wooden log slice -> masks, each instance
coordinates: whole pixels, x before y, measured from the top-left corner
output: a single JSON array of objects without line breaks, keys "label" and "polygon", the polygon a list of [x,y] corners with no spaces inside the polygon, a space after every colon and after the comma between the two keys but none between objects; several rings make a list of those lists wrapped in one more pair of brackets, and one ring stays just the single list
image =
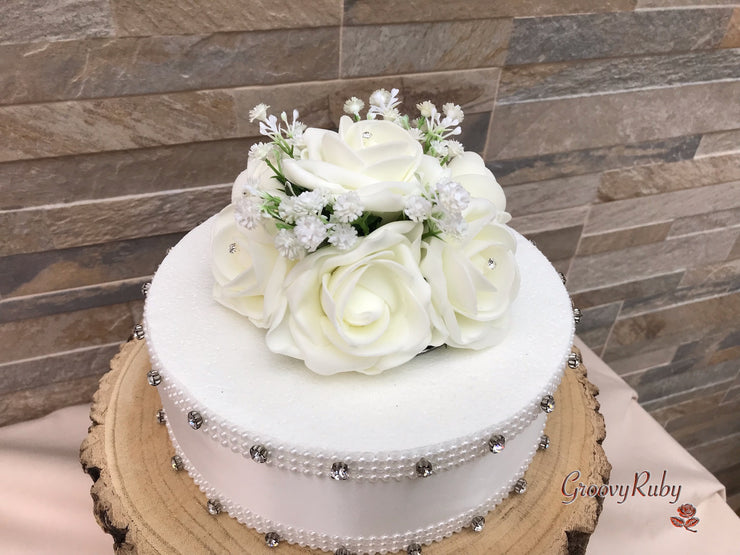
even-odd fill
[{"label": "wooden log slice", "polygon": [[[266,547],[263,535],[241,524],[226,514],[211,516],[206,509],[206,498],[185,472],[174,472],[170,466],[170,459],[174,452],[164,425],[158,424],[155,415],[161,405],[157,389],[148,385],[145,375],[150,368],[144,341],[133,340],[124,345],[111,364],[111,371],[102,378],[91,409],[92,426],[81,448],[81,463],[94,482],[91,490],[96,518],[103,529],[112,535],[116,553],[165,554],[236,553],[286,555],[321,553],[304,547],[282,543],[276,550]],[[562,383],[555,394],[556,408],[548,418],[546,431],[551,441],[549,449],[537,453],[525,476],[528,485],[525,493],[511,495],[486,516],[485,530],[477,533],[467,529],[422,549],[425,555],[520,553],[584,553],[588,540],[596,525],[601,508],[601,499],[584,497],[566,506],[561,489],[565,477],[574,470],[580,470],[580,482],[599,485],[607,483],[611,468],[601,446],[605,433],[603,417],[598,413],[597,390],[586,378],[586,370],[581,364],[576,370],[566,367]]]}]

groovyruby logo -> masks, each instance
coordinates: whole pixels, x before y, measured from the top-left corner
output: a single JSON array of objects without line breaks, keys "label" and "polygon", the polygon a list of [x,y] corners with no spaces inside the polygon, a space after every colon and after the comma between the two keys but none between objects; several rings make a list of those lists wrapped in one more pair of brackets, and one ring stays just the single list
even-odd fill
[{"label": "groovyruby logo", "polygon": [[696,509],[692,504],[687,503],[678,507],[677,511],[680,516],[679,517],[671,516],[670,520],[673,525],[678,528],[683,528],[688,531],[696,533],[697,531],[694,527],[699,523],[699,519],[695,517]]}]

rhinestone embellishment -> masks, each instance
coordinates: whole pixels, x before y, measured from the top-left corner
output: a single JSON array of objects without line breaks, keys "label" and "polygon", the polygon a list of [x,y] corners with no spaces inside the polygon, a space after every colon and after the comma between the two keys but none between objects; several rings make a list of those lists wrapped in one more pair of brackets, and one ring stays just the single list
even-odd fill
[{"label": "rhinestone embellishment", "polygon": [[489,440],[488,445],[491,452],[495,454],[501,452],[505,447],[506,441],[504,435],[497,434],[492,436]]},{"label": "rhinestone embellishment", "polygon": [[252,460],[258,463],[266,463],[268,456],[268,452],[265,446],[257,444],[250,447],[249,453]]},{"label": "rhinestone embellishment", "polygon": [[345,480],[349,479],[349,469],[347,464],[343,462],[336,462],[332,464],[331,471],[331,478],[335,480]]},{"label": "rhinestone embellishment", "polygon": [[580,323],[582,319],[582,311],[578,308],[574,308],[573,310],[574,320],[576,324]]},{"label": "rhinestone embellishment", "polygon": [[278,546],[280,542],[280,536],[275,532],[268,532],[265,536],[265,543],[267,547],[274,548]]},{"label": "rhinestone embellishment", "polygon": [[555,401],[552,395],[547,395],[541,399],[540,407],[544,412],[548,414],[552,412],[555,406]]},{"label": "rhinestone embellishment", "polygon": [[513,490],[518,494],[524,493],[526,491],[527,487],[527,483],[525,479],[524,478],[520,478],[515,484]]},{"label": "rhinestone embellishment", "polygon": [[161,376],[157,370],[153,369],[147,373],[147,380],[149,385],[157,387],[160,384],[162,380]]},{"label": "rhinestone embellishment", "polygon": [[422,548],[420,544],[416,543],[412,543],[410,544],[409,544],[406,551],[408,555],[421,555],[422,551]]},{"label": "rhinestone embellishment", "polygon": [[136,339],[140,340],[144,339],[145,335],[144,329],[142,324],[136,324],[133,329],[133,334]]},{"label": "rhinestone embellishment", "polygon": [[188,412],[187,416],[188,420],[188,425],[195,430],[199,429],[203,423],[203,416],[197,411],[193,410]]},{"label": "rhinestone embellishment", "polygon": [[171,466],[175,471],[179,471],[183,469],[184,465],[182,459],[179,455],[174,455],[171,459]]},{"label": "rhinestone embellishment", "polygon": [[429,476],[433,474],[433,467],[432,463],[425,458],[422,457],[416,464],[415,468],[418,476],[423,478]]},{"label": "rhinestone embellishment", "polygon": [[496,261],[492,258],[489,258],[487,262],[488,266],[491,270],[495,269],[497,265]]},{"label": "rhinestone embellishment", "polygon": [[164,424],[166,421],[166,415],[164,409],[159,409],[156,413],[156,419],[159,424]]},{"label": "rhinestone embellishment", "polygon": [[334,555],[352,555],[352,552],[347,548],[343,546],[342,546],[335,550]]},{"label": "rhinestone embellishment", "polygon": [[564,285],[566,284],[567,279],[564,273],[560,272],[558,272],[558,274],[561,280]]},{"label": "rhinestone embellishment", "polygon": [[148,294],[151,284],[150,282],[145,282],[147,283],[142,284],[141,289],[142,294],[145,296]]},{"label": "rhinestone embellishment", "polygon": [[361,134],[363,139],[369,139],[372,137],[372,133],[370,131],[366,131]]},{"label": "rhinestone embellishment", "polygon": [[482,516],[475,516],[471,522],[471,529],[475,532],[480,532],[484,529],[485,525],[485,518]]},{"label": "rhinestone embellishment", "polygon": [[549,448],[550,442],[549,436],[545,435],[542,435],[539,442],[538,446],[538,450],[545,450]]},{"label": "rhinestone embellishment", "polygon": [[222,505],[218,500],[214,499],[209,499],[207,503],[207,509],[210,515],[218,515],[222,510]]},{"label": "rhinestone embellishment", "polygon": [[568,366],[573,369],[577,368],[581,363],[582,361],[581,355],[575,352],[571,352],[568,357]]},{"label": "rhinestone embellishment", "polygon": [[230,243],[228,248],[228,252],[231,254],[233,254],[237,252],[238,248],[237,244],[235,243]]}]

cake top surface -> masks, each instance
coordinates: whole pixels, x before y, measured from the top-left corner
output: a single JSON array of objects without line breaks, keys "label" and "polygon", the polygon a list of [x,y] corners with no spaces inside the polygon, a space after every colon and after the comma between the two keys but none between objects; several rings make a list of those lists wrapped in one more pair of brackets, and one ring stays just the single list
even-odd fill
[{"label": "cake top surface", "polygon": [[509,331],[496,347],[480,350],[442,347],[416,357],[395,370],[372,376],[353,372],[324,376],[307,371],[302,361],[270,352],[265,343],[265,330],[255,327],[250,321],[215,301],[212,294],[214,280],[210,269],[212,232],[217,220],[215,216],[191,232],[164,259],[149,288],[145,312],[147,339],[154,364],[162,370],[166,384],[182,393],[186,402],[197,405],[208,416],[216,417],[231,434],[248,433],[250,440],[317,454],[389,455],[424,453],[432,446],[453,450],[463,441],[510,425],[538,405],[542,395],[554,392],[571,348],[574,330],[571,301],[556,271],[534,245],[516,233],[516,258],[521,271],[520,291],[510,308]]}]

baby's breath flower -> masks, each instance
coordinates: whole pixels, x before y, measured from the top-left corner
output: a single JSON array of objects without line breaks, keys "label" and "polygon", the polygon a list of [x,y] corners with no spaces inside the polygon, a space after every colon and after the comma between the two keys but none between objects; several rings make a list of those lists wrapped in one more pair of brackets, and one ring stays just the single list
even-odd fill
[{"label": "baby's breath flower", "polygon": [[404,212],[408,218],[415,222],[420,222],[429,218],[432,211],[432,203],[427,199],[419,195],[412,195],[406,198]]},{"label": "baby's breath flower", "polygon": [[435,154],[441,158],[443,158],[448,155],[448,150],[447,141],[432,141],[431,146],[430,144],[432,150]]},{"label": "baby's breath flower", "polygon": [[470,194],[464,187],[448,178],[442,178],[435,186],[437,202],[444,211],[452,214],[456,214],[460,213],[468,207],[470,200]]},{"label": "baby's breath flower", "polygon": [[357,192],[352,191],[339,195],[336,199],[333,205],[333,210],[332,219],[340,223],[351,223],[357,219],[362,215],[364,208]]},{"label": "baby's breath flower", "polygon": [[289,196],[281,200],[278,209],[278,215],[283,221],[289,224],[293,224],[298,216],[296,207],[297,201],[297,197],[293,196]]},{"label": "baby's breath flower", "polygon": [[262,215],[262,201],[259,197],[252,195],[243,195],[238,197],[234,205],[235,209],[235,219],[238,224],[249,230],[254,229],[258,225]]},{"label": "baby's breath flower", "polygon": [[457,238],[463,237],[467,230],[468,225],[461,213],[447,213],[435,221],[442,232]]},{"label": "baby's breath flower", "polygon": [[391,98],[391,94],[386,90],[381,88],[373,92],[370,97],[369,101],[372,106],[380,107],[385,106],[389,102]]},{"label": "baby's breath flower", "polygon": [[342,250],[347,250],[353,247],[356,243],[358,239],[357,234],[357,230],[352,226],[346,223],[334,223],[329,226],[329,232],[328,241],[339,249]]},{"label": "baby's breath flower", "polygon": [[372,120],[371,116],[380,115],[384,117],[388,116],[390,118],[395,119],[399,116],[398,111],[394,109],[401,103],[397,96],[399,91],[395,88],[388,92],[387,90],[383,89],[376,90],[370,97],[369,101],[371,106],[368,111],[368,118]]},{"label": "baby's breath flower", "polygon": [[274,244],[280,255],[291,260],[296,260],[303,257],[306,253],[305,249],[300,245],[293,230],[285,229],[280,229],[274,239]]},{"label": "baby's breath flower", "polygon": [[273,148],[273,144],[267,144],[260,142],[253,144],[250,148],[248,156],[249,159],[265,160],[272,152]]},{"label": "baby's breath flower", "polygon": [[305,191],[298,195],[295,207],[296,213],[303,215],[318,214],[322,211],[326,203],[325,195],[323,191],[316,189],[311,191]]},{"label": "baby's breath flower", "polygon": [[252,122],[256,120],[263,121],[267,122],[267,110],[271,107],[263,103],[260,103],[253,108],[249,113],[249,121]]},{"label": "baby's breath flower", "polygon": [[293,231],[299,244],[309,252],[314,252],[327,237],[327,231],[326,226],[319,216],[312,215],[300,216],[297,221]]},{"label": "baby's breath flower", "polygon": [[420,112],[422,117],[431,118],[437,111],[436,107],[431,101],[427,100],[415,105]]},{"label": "baby's breath flower", "polygon": [[425,134],[419,129],[415,127],[412,127],[407,130],[413,139],[419,141],[423,141],[425,138]]},{"label": "baby's breath flower", "polygon": [[364,102],[356,97],[353,96],[347,100],[344,104],[343,109],[346,114],[350,115],[359,116],[359,112],[364,106]]},{"label": "baby's breath flower", "polygon": [[464,146],[458,141],[453,139],[449,139],[445,141],[447,145],[447,152],[449,157],[452,158],[459,156],[464,153]]},{"label": "baby's breath flower", "polygon": [[460,106],[452,103],[447,103],[443,105],[443,111],[445,115],[449,120],[454,121],[454,125],[456,125],[464,120],[464,113]]}]

